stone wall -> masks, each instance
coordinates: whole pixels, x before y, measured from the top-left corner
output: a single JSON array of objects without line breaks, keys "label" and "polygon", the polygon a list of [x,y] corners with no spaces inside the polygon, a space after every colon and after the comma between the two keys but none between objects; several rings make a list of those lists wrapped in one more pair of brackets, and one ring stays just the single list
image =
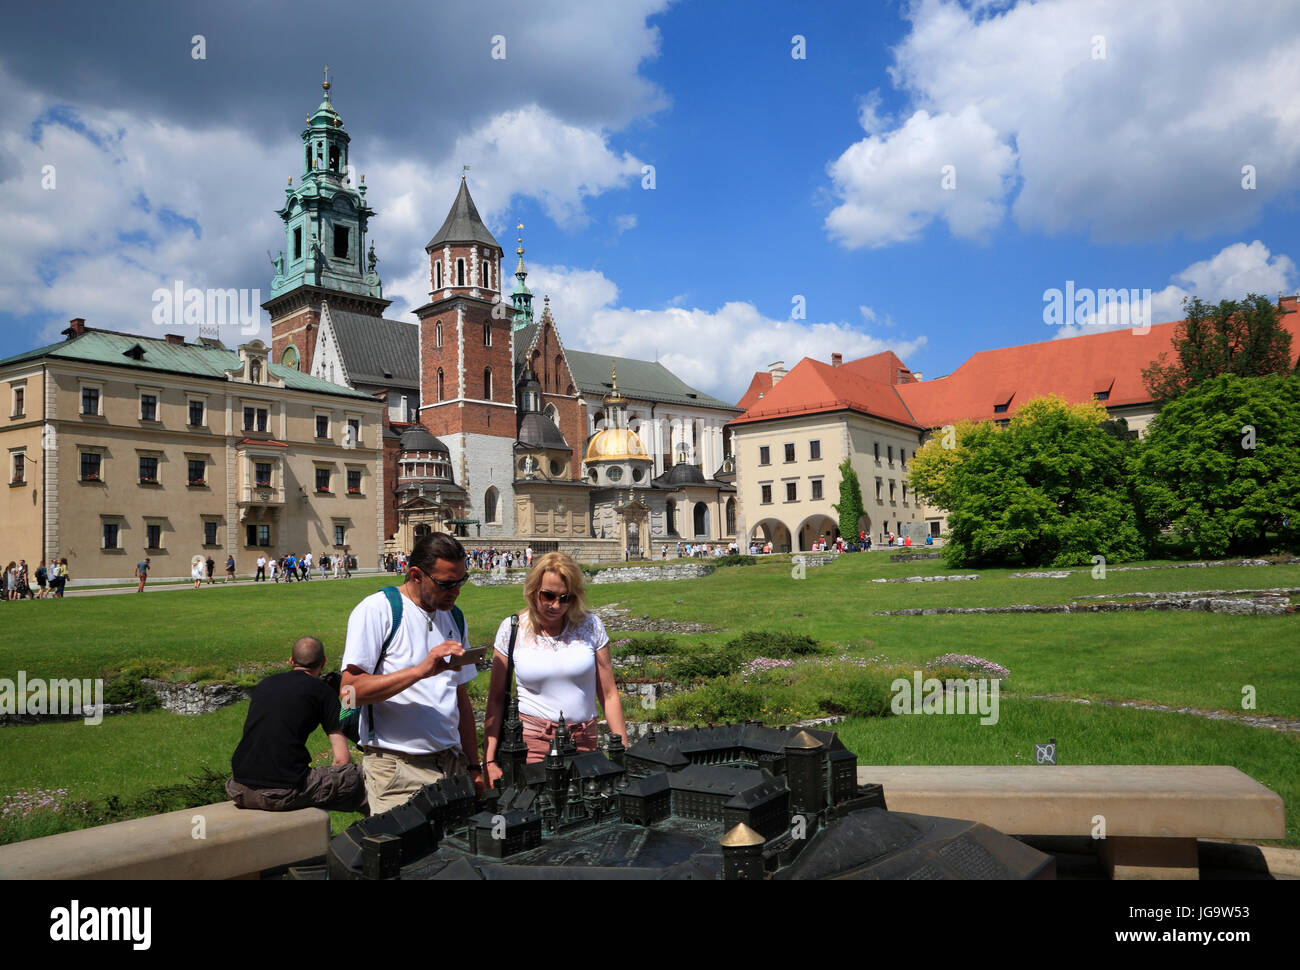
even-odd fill
[{"label": "stone wall", "polygon": [[193,684],[174,684],[146,678],[141,682],[153,689],[158,696],[163,709],[186,715],[206,714],[248,698],[251,694],[247,689],[225,684],[215,684],[204,686]]},{"label": "stone wall", "polygon": [[601,570],[587,580],[588,584],[598,584],[651,581],[692,579],[707,576],[714,572],[716,567],[700,563],[684,563],[679,565],[644,567],[631,566]]}]

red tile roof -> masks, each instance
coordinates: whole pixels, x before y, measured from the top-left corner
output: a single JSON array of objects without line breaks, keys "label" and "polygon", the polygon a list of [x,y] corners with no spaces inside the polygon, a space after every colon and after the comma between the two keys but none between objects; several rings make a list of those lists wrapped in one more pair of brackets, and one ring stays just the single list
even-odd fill
[{"label": "red tile roof", "polygon": [[[964,419],[978,420],[1010,418],[1027,401],[1053,392],[1071,403],[1089,402],[1097,392],[1109,392],[1104,404],[1109,408],[1151,403],[1140,372],[1164,352],[1168,361],[1175,358],[1172,342],[1180,321],[1152,326],[1146,335],[1125,329],[978,352],[946,377],[899,386],[898,392],[918,422],[932,428]],[[1295,298],[1283,299],[1281,325],[1291,333],[1293,359],[1300,350],[1300,317]],[[1006,412],[994,413],[994,405],[1008,404]]]},{"label": "red tile roof", "polygon": [[[734,425],[806,414],[851,410],[876,416],[905,425],[917,427],[893,385],[861,376],[849,364],[837,367],[809,358],[804,358],[769,391],[730,424]],[[868,367],[877,369],[883,365],[876,363]],[[870,358],[854,363],[866,363]]]},{"label": "red tile roof", "polygon": [[[917,382],[902,360],[888,351],[835,367],[806,357],[773,387],[769,373],[757,372],[739,405],[746,412],[729,423],[735,425],[845,409],[861,412],[912,427],[937,427],[963,419],[980,420],[1009,418],[1027,401],[1053,392],[1071,403],[1090,401],[1098,392],[1107,392],[1106,407],[1148,404],[1151,400],[1140,373],[1163,352],[1173,359],[1172,341],[1180,321],[1152,326],[1146,335],[1125,329],[977,352],[949,376]],[[1292,360],[1300,356],[1300,297],[1281,298],[1281,324],[1292,336]],[[1005,412],[995,412],[993,407],[1006,404]]]}]

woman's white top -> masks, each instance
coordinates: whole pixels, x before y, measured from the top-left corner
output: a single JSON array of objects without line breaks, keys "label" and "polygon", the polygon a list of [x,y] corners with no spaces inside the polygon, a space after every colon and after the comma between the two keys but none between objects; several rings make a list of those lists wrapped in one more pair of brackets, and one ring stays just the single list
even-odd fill
[{"label": "woman's white top", "polygon": [[[589,613],[578,626],[567,626],[558,636],[534,635],[529,626],[527,616],[521,616],[514,652],[514,666],[517,679],[520,712],[555,722],[562,713],[567,723],[586,721],[597,714],[596,652],[608,646],[609,638],[599,617]],[[499,627],[494,648],[502,663],[506,662],[511,624],[508,616]]]}]

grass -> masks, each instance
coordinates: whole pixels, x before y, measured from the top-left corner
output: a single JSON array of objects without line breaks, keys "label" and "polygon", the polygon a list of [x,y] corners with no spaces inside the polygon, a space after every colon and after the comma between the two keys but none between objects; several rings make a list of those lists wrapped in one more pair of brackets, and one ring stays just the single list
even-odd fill
[{"label": "grass", "polygon": [[[739,719],[753,708],[774,724],[811,712],[870,713],[881,697],[881,678],[893,670],[916,670],[945,653],[976,654],[1008,668],[998,724],[981,728],[976,717],[856,717],[845,725],[845,740],[863,763],[1030,763],[1033,742],[1058,737],[1064,763],[1207,763],[1235,765],[1300,807],[1298,737],[1196,717],[1032,699],[1029,694],[1140,701],[1241,713],[1243,686],[1255,687],[1257,714],[1300,718],[1300,677],[1294,663],[1298,618],[1150,612],[1100,614],[889,617],[872,615],[883,609],[1068,602],[1072,595],[1300,586],[1300,565],[1114,572],[1094,581],[1086,567],[1063,579],[1011,579],[1012,570],[980,570],[976,582],[873,584],[871,579],[947,573],[941,560],[891,564],[885,551],[845,556],[794,580],[789,559],[773,557],[694,580],[588,586],[591,605],[616,603],[636,616],[708,624],[720,632],[708,635],[618,634],[616,654],[656,654],[679,675],[698,679],[695,689],[660,703],[683,718]],[[349,612],[361,598],[394,581],[391,575],[304,584],[242,584],[236,588],[5,604],[0,637],[0,677],[94,677],[142,666],[165,679],[250,683],[285,666],[292,641],[306,632],[321,637],[333,667],[341,658]],[[241,731],[246,702],[203,717],[182,718],[164,711],[110,717],[93,729],[78,722],[0,728],[0,798],[66,788],[59,800],[126,801],[184,782],[205,767],[224,774]],[[490,644],[501,618],[521,605],[521,587],[465,587],[460,598],[473,645]],[[30,808],[35,796],[20,800],[29,817],[0,821],[0,842],[80,825],[77,815]],[[753,656],[790,657],[796,666],[747,676],[738,667]],[[1295,810],[1287,808],[1287,844],[1300,845]],[[821,652],[808,658],[779,644],[809,641]],[[318,731],[308,746],[328,764],[328,745]],[[488,678],[472,683],[471,695],[481,708]],[[856,671],[869,659],[880,667],[869,677]],[[843,653],[855,663],[824,663]],[[785,632],[794,640],[760,639]],[[354,816],[336,816],[336,829]]]}]

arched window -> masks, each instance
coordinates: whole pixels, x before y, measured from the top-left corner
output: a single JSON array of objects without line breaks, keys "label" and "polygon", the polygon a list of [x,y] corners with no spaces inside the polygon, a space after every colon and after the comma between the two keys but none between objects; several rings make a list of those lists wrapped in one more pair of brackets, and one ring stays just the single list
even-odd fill
[{"label": "arched window", "polygon": [[728,535],[734,535],[736,531],[736,500],[733,498],[728,500],[726,507],[726,527]]},{"label": "arched window", "polygon": [[441,260],[435,260],[434,265],[434,290],[443,289],[443,269]]},{"label": "arched window", "polygon": [[492,376],[490,368],[485,368],[483,378],[483,399],[488,401],[492,400]]},{"label": "arched window", "polygon": [[666,531],[668,535],[677,535],[676,518],[676,504],[673,500],[669,500],[666,505]]},{"label": "arched window", "polygon": [[491,288],[491,261],[487,258],[483,258],[481,266],[482,285],[486,288]]},{"label": "arched window", "polygon": [[544,409],[544,413],[558,428],[558,411],[553,403],[548,403]]},{"label": "arched window", "polygon": [[498,491],[494,486],[488,488],[484,496],[484,519],[486,523],[498,523]]},{"label": "arched window", "polygon": [[458,258],[456,262],[456,286],[465,286],[465,260],[462,258]]},{"label": "arched window", "polygon": [[492,344],[492,340],[491,325],[490,321],[486,321],[483,325],[483,345],[490,347]]},{"label": "arched window", "polygon": [[305,165],[307,170],[309,171],[312,169],[311,148],[308,144],[305,148]]},{"label": "arched window", "polygon": [[444,400],[444,372],[442,368],[439,368],[437,372],[437,400],[440,402]]},{"label": "arched window", "polygon": [[436,348],[441,349],[443,346],[443,330],[441,321],[436,323],[435,330],[435,344]]},{"label": "arched window", "polygon": [[340,151],[338,145],[331,145],[329,149],[329,167],[331,171],[336,172],[340,171]]}]

